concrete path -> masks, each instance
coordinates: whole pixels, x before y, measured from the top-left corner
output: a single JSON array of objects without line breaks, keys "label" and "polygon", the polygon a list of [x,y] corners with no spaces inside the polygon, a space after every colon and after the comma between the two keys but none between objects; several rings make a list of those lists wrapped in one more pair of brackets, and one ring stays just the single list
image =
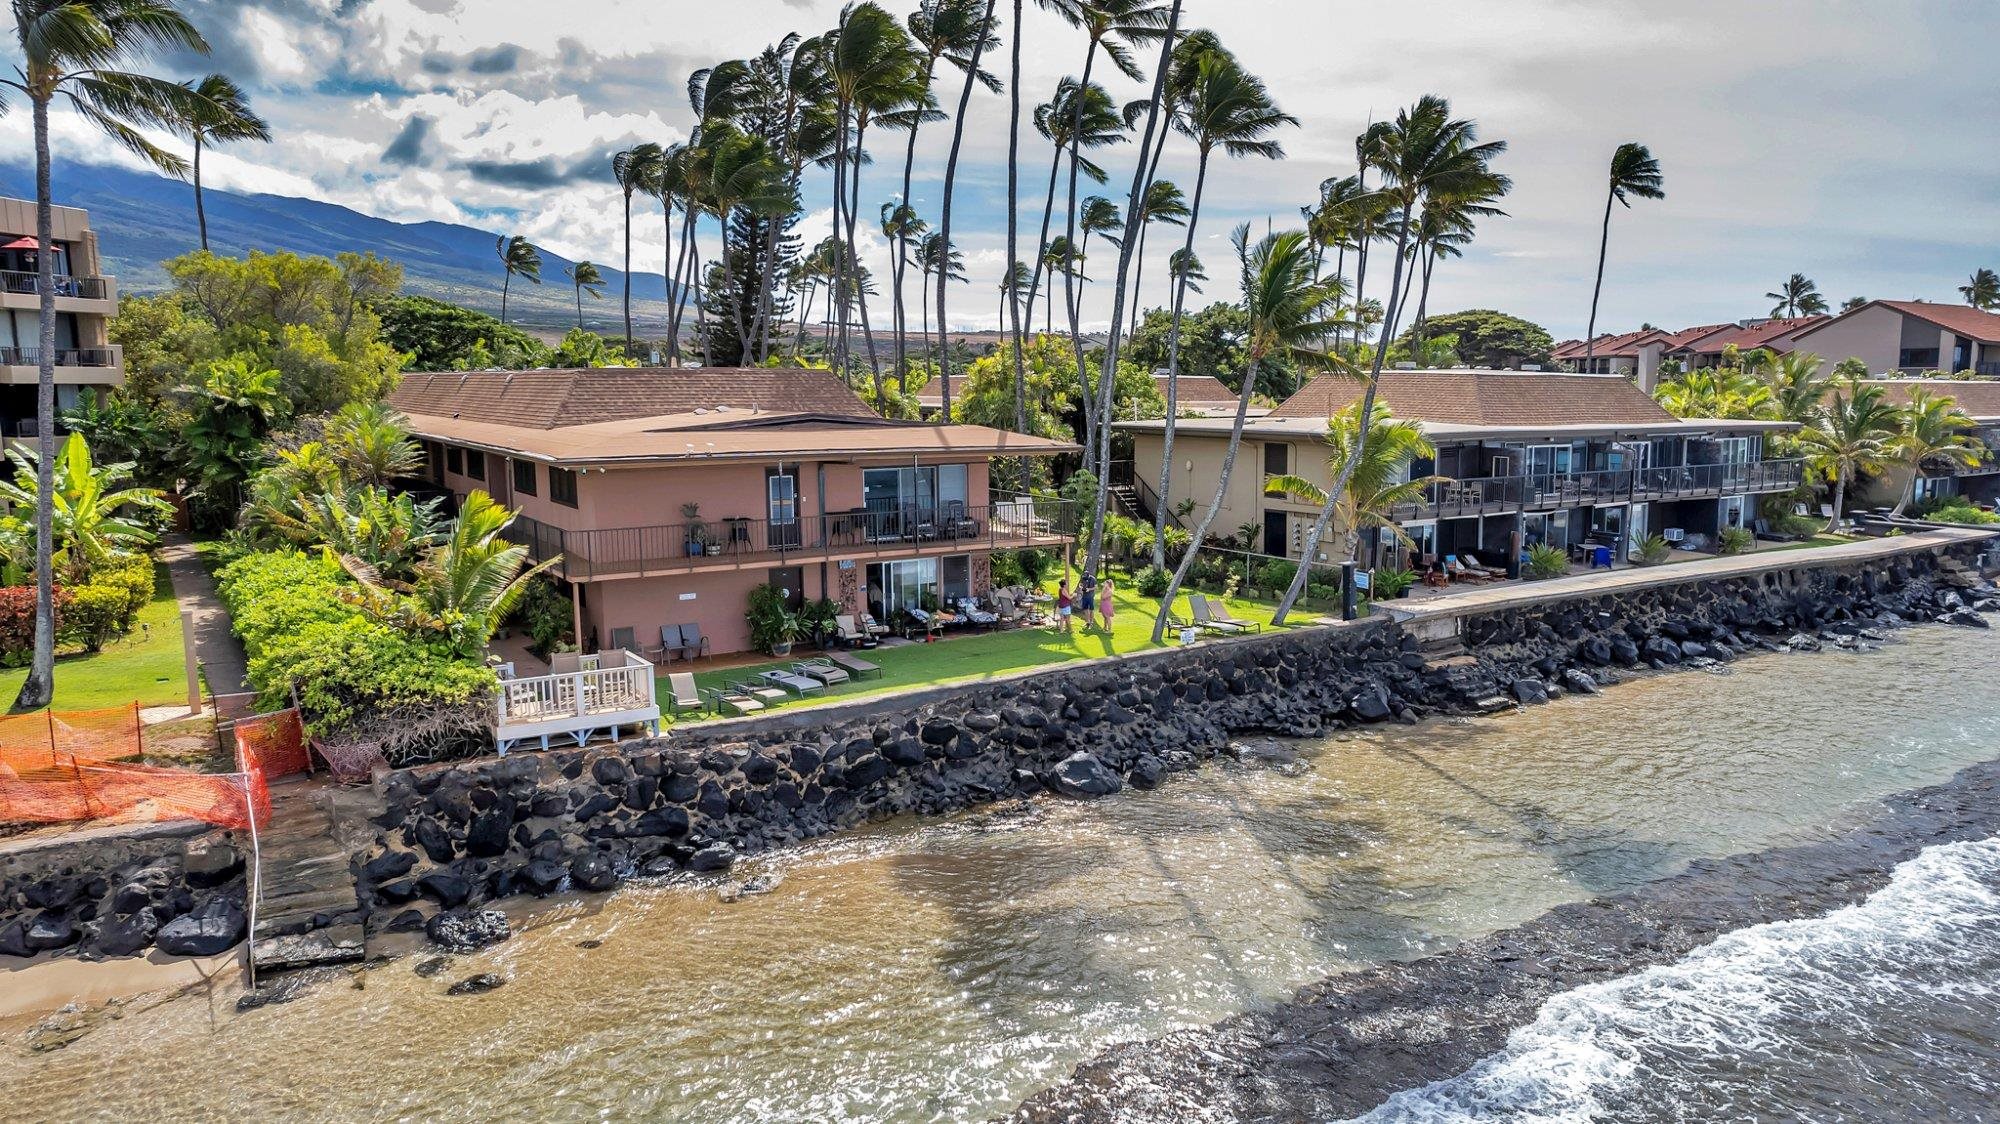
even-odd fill
[{"label": "concrete path", "polygon": [[157,555],[168,567],[172,586],[184,620],[191,619],[196,660],[206,675],[209,693],[220,696],[250,691],[247,681],[247,657],[239,639],[234,635],[229,614],[221,601],[212,578],[195,553],[191,542],[182,535],[167,535]]}]

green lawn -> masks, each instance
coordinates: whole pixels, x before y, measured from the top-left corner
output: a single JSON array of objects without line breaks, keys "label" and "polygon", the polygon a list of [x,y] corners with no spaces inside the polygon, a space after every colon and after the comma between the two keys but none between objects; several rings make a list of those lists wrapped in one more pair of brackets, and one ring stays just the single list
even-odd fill
[{"label": "green lawn", "polygon": [[[1078,620],[1068,636],[1054,628],[1022,628],[994,633],[955,632],[942,641],[883,647],[854,653],[883,668],[883,676],[854,681],[830,691],[783,703],[769,709],[795,709],[909,688],[987,679],[1018,671],[1084,659],[1153,649],[1150,636],[1159,601],[1138,595],[1122,580],[1117,587],[1114,627],[1108,634],[1099,623],[1086,630]],[[695,672],[697,685],[704,691],[821,654],[807,646],[800,646],[792,659]],[[1234,616],[1268,626],[1273,605],[1238,597],[1227,602]],[[663,710],[669,710],[670,695],[664,673],[657,683]],[[1179,619],[1189,619],[1186,597],[1177,600]],[[1302,623],[1316,619],[1316,613],[1301,613],[1292,620]],[[1177,641],[1170,632],[1168,647]]]},{"label": "green lawn", "polygon": [[[58,710],[87,710],[129,705],[136,700],[143,705],[162,705],[186,701],[186,687],[182,629],[177,605],[165,565],[155,565],[156,589],[153,600],[140,613],[132,633],[112,641],[96,654],[57,654],[53,707]],[[0,669],[0,702],[11,701],[26,675],[25,669]]]}]

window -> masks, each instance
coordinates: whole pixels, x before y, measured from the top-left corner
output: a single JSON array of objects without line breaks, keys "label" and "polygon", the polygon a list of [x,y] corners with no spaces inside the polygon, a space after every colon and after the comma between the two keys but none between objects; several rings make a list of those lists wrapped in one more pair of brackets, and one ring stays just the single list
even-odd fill
[{"label": "window", "polygon": [[931,558],[870,564],[868,568],[867,600],[871,614],[884,623],[888,623],[901,611],[912,608],[935,610],[938,606],[939,560]]},{"label": "window", "polygon": [[486,481],[486,454],[480,451],[466,450],[466,475],[473,480]]},{"label": "window", "polygon": [[458,446],[448,446],[445,451],[445,463],[446,471],[453,474],[463,475],[465,469],[463,452]]},{"label": "window", "polygon": [[1901,352],[1899,366],[1906,368],[1917,368],[1934,369],[1938,367],[1940,353],[1938,348],[1916,349],[1904,348]]},{"label": "window", "polygon": [[1289,445],[1283,443],[1271,442],[1263,445],[1264,471],[1266,475],[1284,475],[1289,473]]},{"label": "window", "polygon": [[534,462],[521,459],[512,459],[512,481],[515,494],[533,496],[537,494],[537,469]]},{"label": "window", "polygon": [[577,475],[574,471],[551,466],[549,470],[549,485],[551,502],[574,508],[578,507]]},{"label": "window", "polygon": [[945,556],[941,561],[941,583],[946,604],[955,604],[958,599],[971,597],[970,578],[970,558],[966,555]]},{"label": "window", "polygon": [[442,484],[445,467],[443,447],[435,442],[425,441],[423,447],[426,475],[434,484]]}]

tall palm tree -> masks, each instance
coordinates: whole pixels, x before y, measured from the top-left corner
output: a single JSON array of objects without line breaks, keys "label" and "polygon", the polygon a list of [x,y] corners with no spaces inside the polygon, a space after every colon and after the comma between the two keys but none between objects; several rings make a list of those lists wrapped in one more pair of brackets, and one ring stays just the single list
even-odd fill
[{"label": "tall palm tree", "polygon": [[1970,306],[1990,311],[2000,306],[2000,275],[1990,268],[1979,268],[1970,278],[1967,284],[1960,286],[1958,290]]},{"label": "tall palm tree", "polygon": [[1414,273],[1418,281],[1415,315],[1410,331],[1413,358],[1423,350],[1428,295],[1437,262],[1442,258],[1459,258],[1472,240],[1477,219],[1489,217],[1504,217],[1506,213],[1491,205],[1491,201],[1505,194],[1512,187],[1505,177],[1494,177],[1494,182],[1481,185],[1473,195],[1438,195],[1427,200],[1414,235]]},{"label": "tall palm tree", "polygon": [[[1008,82],[1009,102],[1006,220],[1006,261],[1008,265],[1001,287],[1007,319],[1000,327],[1009,333],[1014,381],[1015,431],[1023,433],[1027,431],[1025,376],[1020,298],[1032,273],[1021,260],[1018,247],[1019,151],[1021,107],[1021,71],[1024,6],[1022,0],[1013,0],[1010,75]],[[1021,490],[1026,491],[1030,483],[1031,463],[1030,458],[1021,458],[1019,469]]]},{"label": "tall palm tree", "polygon": [[153,144],[139,129],[145,125],[165,127],[190,113],[191,91],[165,79],[116,68],[126,59],[171,50],[208,51],[205,40],[183,14],[165,0],[13,0],[19,60],[15,78],[0,79],[0,113],[9,108],[4,90],[16,90],[30,101],[35,163],[39,321],[37,406],[38,500],[35,505],[36,573],[35,637],[31,665],[17,696],[16,709],[46,707],[53,693],[54,635],[54,583],[50,555],[53,530],[56,318],[49,108],[60,97],[85,121],[162,172],[179,176],[187,162]]},{"label": "tall palm tree", "polygon": [[1926,388],[1918,387],[1912,391],[1909,401],[1901,412],[1901,430],[1889,441],[1889,450],[1897,464],[1906,470],[1907,478],[1893,515],[1901,516],[1914,498],[1915,485],[1925,463],[1941,461],[1957,467],[1973,467],[1985,460],[1986,446],[1973,434],[1977,424],[1957,403],[1952,396],[1935,394]]},{"label": "tall palm tree", "polygon": [[[1233,158],[1258,157],[1277,160],[1283,156],[1283,146],[1272,137],[1281,127],[1299,124],[1296,118],[1278,109],[1261,80],[1243,70],[1234,57],[1212,38],[1190,36],[1177,46],[1174,65],[1178,73],[1169,77],[1174,103],[1173,127],[1196,144],[1197,172],[1180,254],[1191,260],[1211,157],[1217,149]],[[1167,402],[1155,517],[1156,562],[1164,567],[1165,524],[1170,503],[1173,444],[1177,425],[1180,340],[1189,278],[1185,271],[1177,271],[1169,313]]]},{"label": "tall palm tree", "polygon": [[1772,419],[1806,425],[1818,416],[1827,395],[1833,388],[1833,381],[1822,373],[1824,362],[1820,355],[1804,352],[1792,352],[1774,358],[1763,377],[1768,387],[1769,413]]},{"label": "tall palm tree", "polygon": [[[1162,639],[1173,604],[1224,501],[1260,367],[1267,360],[1283,358],[1310,369],[1328,368],[1337,362],[1324,348],[1337,324],[1343,292],[1337,281],[1313,281],[1313,256],[1303,232],[1284,232],[1266,236],[1253,250],[1247,248],[1248,228],[1239,226],[1235,238],[1243,275],[1244,303],[1249,322],[1245,345],[1247,364],[1214,496],[1191,534],[1190,541],[1168,585],[1151,637],[1156,644]],[[1336,494],[1346,491],[1346,478],[1337,481]]]},{"label": "tall palm tree", "polygon": [[[1389,515],[1396,506],[1420,500],[1427,487],[1443,478],[1433,476],[1405,479],[1405,472],[1414,461],[1435,456],[1435,449],[1416,422],[1393,420],[1387,407],[1378,403],[1365,433],[1360,432],[1358,401],[1330,416],[1325,440],[1330,449],[1327,463],[1329,478],[1360,448],[1361,454],[1356,470],[1349,476],[1346,492],[1335,503],[1334,526],[1345,542],[1343,557],[1355,558],[1363,529],[1386,528],[1404,542],[1408,538]],[[1266,492],[1283,492],[1298,502],[1323,505],[1330,498],[1317,484],[1301,476],[1279,475],[1266,480]]]},{"label": "tall palm tree", "polygon": [[[624,238],[623,291],[623,312],[625,352],[628,357],[633,353],[633,326],[631,302],[632,267],[632,199],[635,193],[653,193],[659,190],[665,155],[661,145],[645,142],[615,153],[612,158],[612,171],[623,197]],[[583,285],[579,282],[578,305],[578,324],[581,328],[581,290]],[[594,283],[603,284],[600,275]]]},{"label": "tall palm tree", "polygon": [[1884,387],[1864,382],[1844,382],[1832,391],[1829,404],[1813,426],[1800,432],[1799,437],[1810,467],[1834,484],[1834,497],[1827,531],[1836,530],[1842,518],[1848,485],[1859,473],[1879,471],[1892,453],[1892,443],[1901,430],[1900,412],[1886,400]]},{"label": "tall palm tree", "polygon": [[192,141],[191,173],[202,250],[209,250],[201,170],[202,151],[209,145],[247,140],[270,141],[268,123],[251,110],[244,92],[232,79],[218,73],[187,84],[193,96],[186,99],[181,112],[169,123],[174,132]]},{"label": "tall palm tree", "polygon": [[[963,253],[955,247],[948,248],[942,230],[928,234],[918,248],[915,256],[922,274],[924,304],[922,345],[926,356],[942,355],[949,350],[946,325],[939,321],[939,349],[934,353],[931,348],[929,312],[930,278],[936,275],[940,288],[949,282],[966,282]],[[939,375],[947,379],[946,369],[947,359],[939,358]],[[949,415],[949,394],[944,397],[946,417]]]},{"label": "tall palm tree", "polygon": [[1824,312],[1826,305],[1815,284],[1801,273],[1794,273],[1775,291],[1765,293],[1765,298],[1776,302],[1771,312],[1772,316],[1796,317],[1815,314],[1815,310]]},{"label": "tall palm tree", "polygon": [[[1384,319],[1362,399],[1360,416],[1372,418],[1384,363],[1400,312],[1399,291],[1416,208],[1430,200],[1487,197],[1503,193],[1509,181],[1492,170],[1490,162],[1506,150],[1505,142],[1480,142],[1473,121],[1453,118],[1447,100],[1427,94],[1391,121],[1365,135],[1364,152],[1383,178],[1381,194],[1394,203],[1397,242]],[[1318,546],[1333,512],[1324,504],[1305,540],[1301,566],[1272,619],[1281,624],[1305,587]],[[1357,445],[1327,494],[1336,498],[1345,492],[1347,482],[1366,450]]]},{"label": "tall palm tree", "polygon": [[[584,260],[563,268],[564,276],[570,281],[575,291],[577,318],[577,328],[583,329],[581,298],[584,292],[589,292],[593,299],[602,299],[604,280],[599,269],[594,263]],[[627,308],[629,332],[629,302]],[[628,271],[627,286],[629,294],[629,275]]]},{"label": "tall palm tree", "polygon": [[502,323],[506,322],[508,296],[512,277],[518,275],[535,284],[541,284],[540,272],[543,263],[537,248],[522,235],[507,236],[503,235],[496,240],[496,252],[503,265],[503,295],[500,318]]},{"label": "tall palm tree", "polygon": [[1139,323],[1142,300],[1145,239],[1150,226],[1156,223],[1164,225],[1183,226],[1191,213],[1184,194],[1175,183],[1165,180],[1153,180],[1148,186],[1139,212],[1138,241],[1134,256],[1134,274],[1131,305],[1128,322],[1136,328]]},{"label": "tall palm tree", "polygon": [[1663,180],[1660,166],[1647,147],[1637,142],[1625,142],[1614,151],[1609,170],[1609,188],[1601,231],[1600,250],[1586,335],[1585,365],[1587,370],[1593,356],[1596,319],[1608,246],[1609,226],[1614,202],[1631,208],[1630,198],[1664,199]]},{"label": "tall palm tree", "polygon": [[[710,150],[703,203],[718,218],[721,229],[721,248],[718,256],[727,292],[737,292],[729,241],[730,216],[739,209],[752,215],[775,219],[795,210],[797,199],[791,188],[787,170],[772,153],[764,137],[747,136],[724,124],[709,127],[705,142]],[[753,351],[742,299],[732,299],[730,310],[743,355],[747,358]]]},{"label": "tall palm tree", "polygon": [[1037,131],[1052,143],[1052,156],[1038,245],[1041,249],[1031,272],[1026,301],[1030,312],[1041,289],[1051,236],[1053,211],[1065,156],[1095,183],[1105,183],[1105,171],[1081,152],[1086,149],[1095,149],[1126,140],[1125,122],[1110,94],[1100,85],[1082,86],[1072,77],[1061,78],[1051,99],[1035,108],[1033,118]]},{"label": "tall palm tree", "polygon": [[[940,340],[937,365],[944,418],[949,419],[952,401],[951,388],[950,349],[948,341],[947,301],[952,253],[951,231],[957,172],[962,149],[965,123],[975,82],[982,84],[992,91],[998,92],[998,79],[981,68],[980,64],[987,47],[997,45],[995,8],[997,0],[986,0],[976,22],[972,23],[963,39],[972,47],[962,68],[965,76],[954,121],[953,134],[947,158],[942,189],[938,299],[938,325]],[[1008,211],[1014,209],[1011,198]]]}]

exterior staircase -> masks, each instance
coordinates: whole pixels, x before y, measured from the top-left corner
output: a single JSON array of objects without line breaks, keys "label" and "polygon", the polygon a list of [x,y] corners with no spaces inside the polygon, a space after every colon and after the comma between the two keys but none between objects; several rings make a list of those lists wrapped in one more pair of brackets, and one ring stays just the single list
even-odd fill
[{"label": "exterior staircase", "polygon": [[[372,789],[341,789],[305,778],[272,783],[272,823],[260,833],[261,885],[252,950],[253,964],[259,973],[353,962],[364,958],[364,937],[351,862],[355,841],[342,838],[335,822],[367,824],[367,816],[337,811],[334,805],[372,799]],[[332,919],[331,925],[314,929],[314,925]]]},{"label": "exterior staircase", "polygon": [[1153,521],[1155,515],[1144,501],[1135,485],[1131,484],[1112,484],[1107,489],[1108,495],[1117,512],[1129,518],[1148,523]]}]

